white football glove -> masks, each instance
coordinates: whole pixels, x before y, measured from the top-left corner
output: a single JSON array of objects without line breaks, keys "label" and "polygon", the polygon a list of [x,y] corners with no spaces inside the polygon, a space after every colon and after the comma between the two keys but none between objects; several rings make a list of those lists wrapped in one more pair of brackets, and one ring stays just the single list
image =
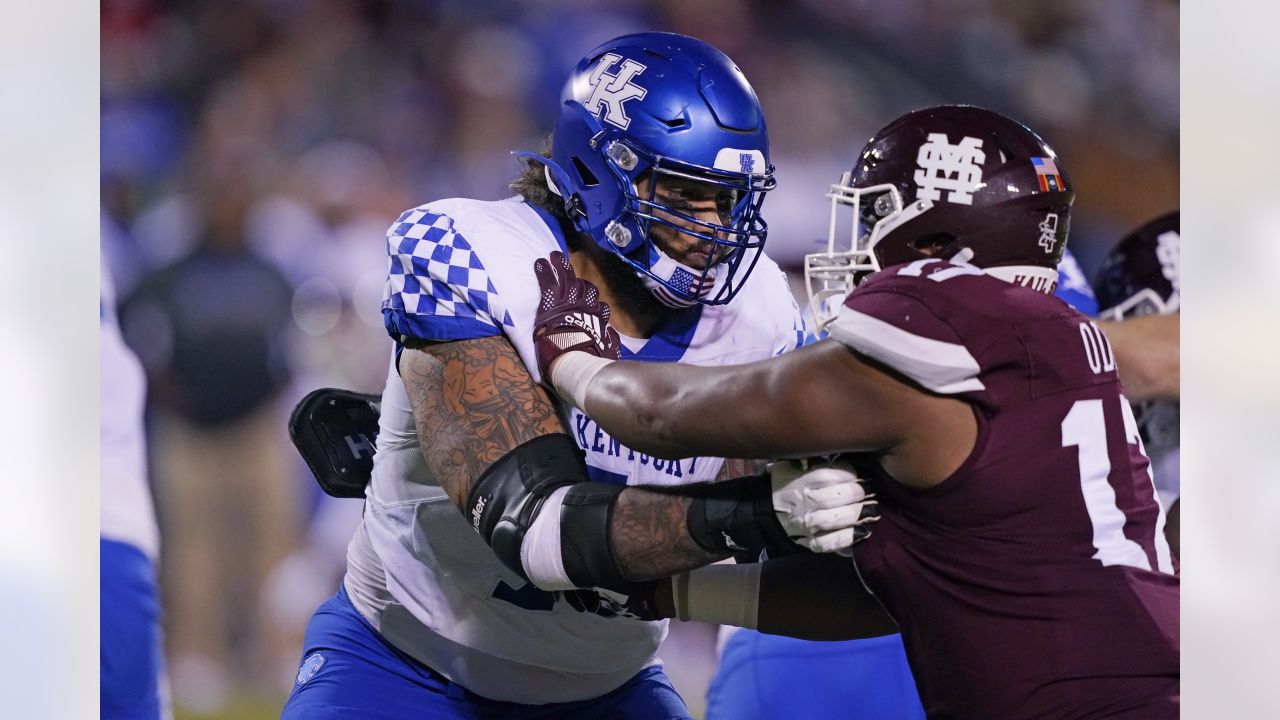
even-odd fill
[{"label": "white football glove", "polygon": [[771,467],[773,507],[780,523],[792,541],[814,552],[837,552],[843,555],[851,555],[853,545],[869,536],[872,524],[879,520],[879,507],[874,495],[867,494],[851,465],[842,462],[819,464],[804,460],[780,460]]}]

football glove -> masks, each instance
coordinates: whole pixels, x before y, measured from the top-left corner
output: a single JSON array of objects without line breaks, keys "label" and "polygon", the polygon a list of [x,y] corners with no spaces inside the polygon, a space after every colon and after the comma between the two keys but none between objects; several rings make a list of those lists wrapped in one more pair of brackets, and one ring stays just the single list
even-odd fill
[{"label": "football glove", "polygon": [[608,304],[599,300],[598,289],[590,282],[578,279],[566,255],[557,251],[551,253],[549,258],[535,260],[534,271],[540,287],[539,307],[535,316],[534,343],[538,368],[543,382],[550,382],[550,368],[555,359],[568,352],[579,351],[610,360],[618,360],[621,345],[617,331],[608,325],[611,311]]},{"label": "football glove", "polygon": [[781,460],[773,464],[770,471],[773,507],[778,520],[792,542],[814,552],[835,552],[850,556],[853,545],[871,536],[871,526],[880,518],[878,503],[874,495],[866,493],[851,463],[839,461],[805,460]]}]

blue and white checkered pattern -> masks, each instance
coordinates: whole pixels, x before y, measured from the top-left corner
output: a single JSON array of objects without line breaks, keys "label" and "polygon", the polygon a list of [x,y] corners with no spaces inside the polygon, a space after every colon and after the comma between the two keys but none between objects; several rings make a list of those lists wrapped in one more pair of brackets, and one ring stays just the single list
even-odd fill
[{"label": "blue and white checkered pattern", "polygon": [[399,341],[406,336],[430,340],[447,340],[501,335],[501,326],[514,327],[510,314],[503,308],[496,290],[481,261],[465,238],[454,229],[452,218],[431,212],[420,207],[404,212],[387,231],[389,270],[382,306],[384,321],[390,335]]}]

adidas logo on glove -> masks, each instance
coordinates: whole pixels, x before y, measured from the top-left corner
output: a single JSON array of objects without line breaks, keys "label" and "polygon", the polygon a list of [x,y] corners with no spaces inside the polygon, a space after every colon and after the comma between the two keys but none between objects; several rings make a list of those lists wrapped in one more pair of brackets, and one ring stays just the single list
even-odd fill
[{"label": "adidas logo on glove", "polygon": [[580,312],[566,314],[563,319],[564,323],[581,328],[591,334],[592,338],[598,341],[602,334],[602,329],[599,318],[596,315]]}]

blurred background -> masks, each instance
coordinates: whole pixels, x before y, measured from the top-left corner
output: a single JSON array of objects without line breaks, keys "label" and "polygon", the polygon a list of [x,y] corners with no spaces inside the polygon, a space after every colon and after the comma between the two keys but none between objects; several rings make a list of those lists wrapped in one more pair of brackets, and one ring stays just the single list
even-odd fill
[{"label": "blurred background", "polygon": [[[1036,128],[1057,151],[1078,192],[1069,246],[1090,275],[1110,245],[1132,227],[1179,205],[1179,5],[1168,0],[1080,0],[1028,3],[1021,0],[807,0],[785,3],[745,0],[224,0],[216,1],[104,0],[101,4],[101,215],[103,256],[116,283],[125,335],[148,371],[151,475],[163,541],[161,570],[171,682],[179,718],[275,717],[290,687],[308,615],[336,588],[360,502],[323,499],[286,438],[287,409],[308,390],[327,385],[380,393],[391,349],[378,310],[386,271],[383,232],[403,209],[446,196],[500,198],[519,167],[508,151],[539,148],[551,125],[563,77],[581,55],[610,36],[654,28],[695,35],[730,54],[752,82],[766,110],[779,185],[766,202],[770,254],[791,271],[826,239],[828,211],[823,195],[875,130],[904,111],[943,102],[978,103]],[[714,629],[687,624],[674,631],[662,657],[691,707],[698,710],[714,656]]]}]

